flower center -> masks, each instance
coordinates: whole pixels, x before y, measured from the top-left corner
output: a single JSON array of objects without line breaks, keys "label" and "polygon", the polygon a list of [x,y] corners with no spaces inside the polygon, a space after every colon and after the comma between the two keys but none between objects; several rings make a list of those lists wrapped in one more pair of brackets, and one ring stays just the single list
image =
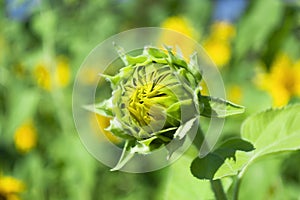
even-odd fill
[{"label": "flower center", "polygon": [[157,85],[153,82],[142,86],[139,86],[133,93],[129,101],[128,109],[131,116],[135,119],[137,123],[142,126],[146,126],[149,125],[152,120],[152,119],[156,117],[152,115],[155,114],[152,112],[154,107],[156,107],[160,106],[157,102],[162,98],[168,95],[160,90],[165,86]]}]

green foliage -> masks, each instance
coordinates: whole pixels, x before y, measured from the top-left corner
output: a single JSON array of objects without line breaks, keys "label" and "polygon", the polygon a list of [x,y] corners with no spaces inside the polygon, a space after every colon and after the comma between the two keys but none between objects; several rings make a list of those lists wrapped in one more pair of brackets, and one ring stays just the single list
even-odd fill
[{"label": "green foliage", "polygon": [[259,113],[252,116],[247,119],[244,123],[242,127],[241,134],[242,139],[244,139],[252,143],[255,149],[254,151],[250,152],[236,152],[236,161],[231,159],[227,159],[223,165],[219,168],[214,176],[215,179],[237,174],[238,172],[242,175],[249,166],[250,165],[257,160],[268,155],[276,154],[288,151],[294,151],[300,149],[299,130],[299,123],[300,117],[299,113],[300,109],[300,104],[294,105],[279,109],[270,109],[264,112]]},{"label": "green foliage", "polygon": [[191,199],[213,199],[213,194],[210,189],[210,185],[208,181],[198,180],[194,178],[191,174],[189,170],[189,164],[193,160],[187,156],[183,156],[170,167],[170,171],[168,172],[168,176],[166,180],[166,186],[163,191],[164,197],[163,199],[167,200],[172,199],[184,199],[188,197]]},{"label": "green foliage", "polygon": [[[198,152],[189,152],[168,168],[154,173],[140,174],[130,174],[119,172],[110,172],[108,168],[91,157],[81,143],[72,120],[72,86],[76,73],[87,54],[97,45],[112,35],[136,27],[160,26],[168,17],[178,16],[188,20],[196,33],[195,40],[202,43],[210,35],[215,34],[210,26],[215,22],[212,16],[216,1],[202,0],[168,1],[105,0],[81,1],[77,0],[65,0],[61,1],[38,1],[41,3],[28,18],[22,21],[14,19],[6,5],[6,1],[0,1],[0,163],[0,176],[12,176],[24,182],[26,189],[20,195],[21,199],[93,199],[126,200],[145,199],[149,200],[174,199],[214,199],[209,181],[196,179],[190,172],[190,165],[193,161],[192,171],[196,177],[210,179],[222,178],[222,182],[226,192],[232,196],[235,181],[233,176],[237,174],[243,179],[239,196],[241,200],[256,199],[299,199],[299,151],[295,151],[299,149],[299,104],[281,109],[274,109],[251,116],[243,125],[240,139],[229,139],[239,137],[239,127],[247,116],[272,106],[272,96],[258,89],[252,80],[256,79],[257,71],[273,68],[271,65],[279,52],[283,52],[299,63],[299,16],[299,1],[263,0],[252,0],[243,16],[235,23],[236,35],[229,43],[231,54],[231,62],[220,70],[225,85],[228,100],[246,106],[245,114],[227,118],[218,147],[205,157],[196,157]],[[47,79],[47,74],[36,74],[36,69],[42,65],[54,80],[56,58],[63,56],[69,60],[70,82],[65,88],[55,87],[47,91],[39,84],[39,80]],[[37,145],[28,153],[19,152],[14,143],[15,131],[26,121],[32,121],[37,133]],[[204,97],[202,103],[206,105],[201,114],[210,117],[226,117],[227,115],[241,113],[244,109],[226,101]],[[181,107],[175,103],[167,110],[173,125],[180,116],[176,111]],[[137,62],[145,64],[146,56],[136,56],[143,52],[139,52],[133,56],[126,55],[129,65]],[[108,84],[97,89],[102,96],[98,98],[103,100],[111,94]],[[150,54],[158,61],[162,61],[167,53],[163,54],[150,48]],[[179,59],[172,57],[171,61],[184,67],[194,62],[186,63]],[[209,119],[200,118],[201,127],[209,127]],[[189,123],[176,135],[180,138],[187,131]],[[192,77],[182,69],[177,72],[188,79]],[[101,110],[101,115],[112,116],[111,110]],[[157,137],[142,141],[148,146]],[[290,102],[297,103],[300,97],[295,96]],[[194,76],[201,80],[201,74],[196,74],[193,70]],[[240,91],[231,90],[231,86],[236,86]],[[87,82],[92,81],[87,74]],[[252,147],[249,142],[256,148],[251,152]],[[189,101],[181,102],[188,105]],[[294,151],[292,156],[287,153]],[[195,81],[194,86],[200,84]]]},{"label": "green foliage", "polygon": [[216,173],[220,167],[224,164],[227,159],[236,162],[236,151],[241,151],[248,152],[254,150],[254,148],[252,144],[246,141],[239,138],[235,138],[227,140],[218,147],[212,152],[205,156],[201,158],[200,157],[196,157],[193,161],[191,165],[191,171],[194,176],[200,179],[207,179],[211,180],[214,179]]},{"label": "green foliage", "polygon": [[274,30],[280,26],[280,22],[283,16],[283,5],[282,1],[274,0],[276,1],[270,0],[266,0],[264,1],[260,1],[252,2],[252,6],[251,6],[249,11],[244,17],[241,21],[239,25],[239,31],[237,37],[235,41],[235,54],[238,58],[242,58],[247,52],[252,51],[257,52],[261,52],[265,43],[272,32]]}]

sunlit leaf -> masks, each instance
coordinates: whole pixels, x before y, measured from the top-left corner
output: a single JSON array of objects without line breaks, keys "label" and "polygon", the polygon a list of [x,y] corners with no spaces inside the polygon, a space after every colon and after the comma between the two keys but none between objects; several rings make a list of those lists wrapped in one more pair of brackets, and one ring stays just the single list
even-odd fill
[{"label": "sunlit leaf", "polygon": [[236,157],[236,161],[228,159],[225,162],[215,174],[214,178],[221,178],[226,176],[238,174],[237,173],[242,170],[245,171],[248,166],[258,159],[266,156],[288,151],[294,151],[300,149],[300,104],[289,106],[279,109],[270,109],[264,112],[259,113],[248,118],[244,123],[242,127],[241,134],[242,138],[249,141],[254,145],[255,149],[254,151],[248,153],[244,152],[237,152]]},{"label": "sunlit leaf", "polygon": [[[192,161],[192,157],[187,156],[189,155],[183,155],[180,159],[170,166],[170,170],[168,176],[166,180],[166,187],[162,189],[165,194],[164,198],[158,198],[166,200],[175,199],[190,199],[192,200],[197,199],[201,200],[214,199],[214,195],[211,189],[210,181],[206,180],[201,180],[197,179],[190,173],[189,166]],[[226,179],[226,178],[222,180],[223,186],[225,191],[227,191],[232,183],[232,179]]]},{"label": "sunlit leaf", "polygon": [[203,158],[197,157],[194,159],[191,165],[191,171],[194,176],[200,179],[213,179],[215,175],[215,174],[225,161],[228,159],[235,161],[236,160],[236,156],[235,155],[236,151],[244,151],[246,152],[251,151],[254,149],[252,144],[246,141],[239,138],[233,138],[226,141],[217,148],[215,150],[204,157]]}]

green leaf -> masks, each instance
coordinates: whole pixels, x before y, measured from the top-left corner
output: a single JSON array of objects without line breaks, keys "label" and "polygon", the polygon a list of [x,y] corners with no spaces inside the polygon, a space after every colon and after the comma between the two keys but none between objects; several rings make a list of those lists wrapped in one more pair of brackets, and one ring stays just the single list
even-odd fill
[{"label": "green leaf", "polygon": [[254,146],[255,150],[249,153],[243,152],[237,152],[236,157],[236,162],[228,159],[226,161],[215,174],[214,178],[221,178],[227,176],[234,175],[241,171],[241,176],[245,173],[246,169],[256,160],[265,156],[270,155],[277,154],[282,152],[300,150],[300,103],[295,105],[289,106],[279,109],[270,109],[266,111],[256,114],[250,117],[243,123],[241,133],[242,138],[251,142]]},{"label": "green leaf", "polygon": [[254,150],[254,148],[252,144],[246,141],[239,138],[233,138],[228,140],[223,143],[215,150],[204,157],[203,158],[197,157],[194,159],[191,165],[191,171],[194,176],[200,179],[210,179],[210,180],[214,179],[215,174],[221,166],[222,166],[226,159],[233,159],[235,162],[236,158],[235,155],[236,151],[246,151],[246,152]]},{"label": "green leaf", "polygon": [[222,158],[218,155],[213,153],[209,153],[209,154],[202,158],[196,157],[193,161],[190,169],[192,174],[199,179],[206,179],[211,180],[213,179],[216,172],[220,166],[224,163],[224,159]]},{"label": "green leaf", "polygon": [[[197,152],[191,152],[191,149],[189,149],[188,153],[183,156],[179,159],[173,164],[169,168],[168,177],[166,177],[165,182],[166,186],[161,188],[162,192],[158,193],[160,194],[158,199],[170,200],[177,199],[189,199],[193,200],[195,199],[200,200],[215,199],[212,191],[210,182],[207,180],[200,180],[193,177],[189,170],[189,165],[192,161],[192,158],[188,154],[191,153],[193,154]],[[226,178],[221,180],[225,191],[229,191],[228,190],[232,183],[232,179]],[[162,193],[165,194],[163,199],[161,196]]]},{"label": "green leaf", "polygon": [[200,113],[200,115],[207,117],[212,117],[223,118],[232,115],[239,114],[243,113],[245,109],[244,107],[230,102],[222,99],[213,97],[205,96],[200,96],[199,98],[200,104],[199,102],[200,109],[199,107]]}]

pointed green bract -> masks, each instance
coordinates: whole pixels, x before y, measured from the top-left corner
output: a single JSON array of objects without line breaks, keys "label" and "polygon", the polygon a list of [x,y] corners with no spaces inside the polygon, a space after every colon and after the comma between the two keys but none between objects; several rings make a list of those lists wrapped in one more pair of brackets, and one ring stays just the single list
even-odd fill
[{"label": "pointed green bract", "polygon": [[111,75],[101,74],[101,76],[111,83],[112,94],[109,99],[95,105],[86,107],[90,110],[104,116],[112,118],[109,125],[106,130],[125,140],[125,144],[122,155],[114,170],[119,170],[132,158],[135,153],[144,154],[148,154],[164,145],[169,152],[169,156],[181,146],[189,132],[196,132],[198,128],[199,118],[200,114],[209,117],[224,117],[228,115],[237,114],[243,112],[243,108],[227,101],[200,95],[200,84],[202,77],[199,68],[196,54],[192,55],[189,63],[181,56],[175,55],[170,47],[163,49],[147,46],[144,49],[142,54],[133,56],[125,53],[124,49],[115,45],[117,51],[124,64],[120,69],[118,73],[112,76]]},{"label": "pointed green bract", "polygon": [[245,109],[244,107],[219,98],[212,97],[206,96],[202,96],[198,99],[200,100],[200,105],[199,103],[200,109],[200,113],[202,116],[209,117],[214,117],[223,118],[232,115],[239,114],[243,113]]}]

